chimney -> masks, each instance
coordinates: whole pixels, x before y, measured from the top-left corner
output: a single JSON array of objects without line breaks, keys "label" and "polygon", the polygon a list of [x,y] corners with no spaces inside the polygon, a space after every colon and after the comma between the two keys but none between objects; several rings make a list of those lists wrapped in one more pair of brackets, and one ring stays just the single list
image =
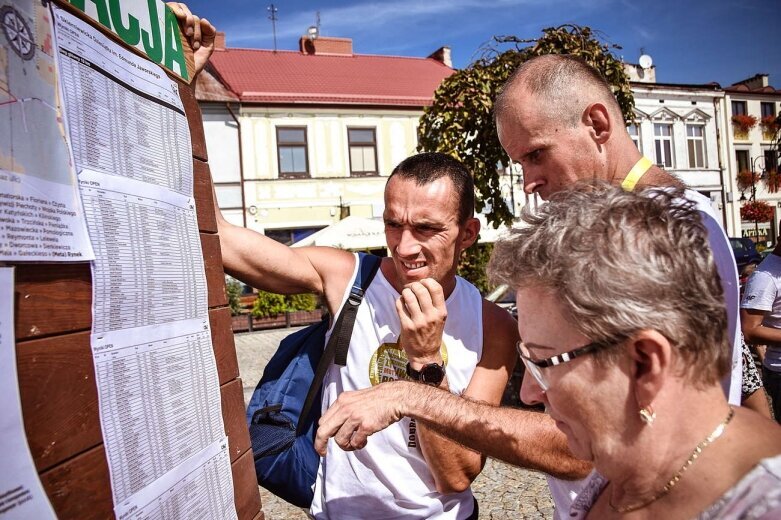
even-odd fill
[{"label": "chimney", "polygon": [[337,38],[320,36],[313,38],[306,36],[302,36],[299,42],[300,52],[304,54],[315,55],[348,56],[353,56],[352,39],[348,38]]},{"label": "chimney", "polygon": [[216,32],[215,40],[214,44],[215,50],[226,50],[226,41],[225,32]]},{"label": "chimney", "polygon": [[743,84],[751,90],[758,90],[769,85],[768,74],[757,74],[752,77],[738,82],[738,84]]},{"label": "chimney", "polygon": [[449,46],[442,46],[427,57],[433,59],[442,63],[449,68],[453,68],[451,56],[451,50]]}]

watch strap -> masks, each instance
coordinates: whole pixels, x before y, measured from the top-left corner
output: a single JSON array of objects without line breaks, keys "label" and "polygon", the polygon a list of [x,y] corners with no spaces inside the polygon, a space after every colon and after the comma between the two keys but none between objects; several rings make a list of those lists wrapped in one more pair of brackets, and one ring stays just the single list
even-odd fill
[{"label": "watch strap", "polygon": [[[428,363],[423,366],[420,370],[416,370],[412,368],[411,364],[407,361],[406,369],[407,375],[410,379],[428,384],[434,384],[439,385],[445,376],[445,364],[444,360],[441,364],[437,363]],[[423,372],[427,367],[438,367],[441,371],[442,377],[439,381],[435,382],[431,381],[423,381]]]}]

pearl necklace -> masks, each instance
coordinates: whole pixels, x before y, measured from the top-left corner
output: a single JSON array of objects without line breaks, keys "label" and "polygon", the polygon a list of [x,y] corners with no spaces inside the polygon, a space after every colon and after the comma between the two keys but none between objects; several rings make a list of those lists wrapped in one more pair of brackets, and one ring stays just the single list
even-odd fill
[{"label": "pearl necklace", "polygon": [[612,497],[608,499],[608,504],[616,513],[628,513],[645,507],[668,494],[681,479],[683,475],[688,469],[697,459],[705,448],[721,436],[732,419],[734,415],[734,410],[731,405],[729,412],[726,418],[704,439],[696,446],[690,456],[682,466],[665,485],[662,489],[648,500],[628,506],[621,507],[613,505],[612,501]]}]

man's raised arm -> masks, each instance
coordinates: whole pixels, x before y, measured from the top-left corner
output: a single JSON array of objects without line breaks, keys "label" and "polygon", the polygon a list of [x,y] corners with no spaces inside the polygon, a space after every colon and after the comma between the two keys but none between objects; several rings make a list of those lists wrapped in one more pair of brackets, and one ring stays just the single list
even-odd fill
[{"label": "man's raised arm", "polygon": [[193,52],[195,71],[195,76],[197,76],[205,66],[214,50],[214,44],[216,36],[216,28],[206,19],[192,14],[186,4],[178,2],[167,2],[167,6],[171,9],[180,25],[183,33],[187,38]]},{"label": "man's raised arm", "polygon": [[[514,346],[518,338],[517,324],[507,312],[494,304],[482,300],[483,340],[482,354],[475,370],[464,392],[463,397],[493,405],[498,405],[517,359]],[[438,491],[445,493],[460,492],[467,488],[481,471],[485,462],[485,455],[449,438],[433,428],[426,421],[418,421],[417,428],[421,449],[435,480]],[[449,390],[446,380],[439,388]],[[406,338],[403,332],[402,341]]]},{"label": "man's raised arm", "polygon": [[469,448],[517,466],[544,472],[561,479],[572,480],[583,478],[590,470],[590,464],[574,458],[567,447],[566,438],[548,415],[537,412],[494,406],[454,395],[446,391],[406,381],[394,381],[363,390],[343,393],[320,420],[315,446],[324,455],[328,438],[333,437],[338,445],[347,451],[365,447],[368,436],[407,416],[414,418],[419,422]]}]

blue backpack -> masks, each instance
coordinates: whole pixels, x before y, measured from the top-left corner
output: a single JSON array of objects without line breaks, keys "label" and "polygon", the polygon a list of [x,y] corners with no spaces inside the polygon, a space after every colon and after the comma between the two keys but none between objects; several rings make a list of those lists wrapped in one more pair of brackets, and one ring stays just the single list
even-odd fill
[{"label": "blue backpack", "polygon": [[298,507],[310,507],[313,499],[315,483],[320,457],[314,448],[316,426],[321,414],[321,388],[325,374],[331,362],[342,366],[346,365],[347,354],[356,316],[364,294],[380,265],[380,258],[369,254],[359,253],[359,268],[347,301],[337,319],[327,346],[324,341],[329,327],[329,317],[325,316],[322,321],[289,335],[284,339],[267,365],[248,405],[247,417],[258,483],[273,493]]}]

